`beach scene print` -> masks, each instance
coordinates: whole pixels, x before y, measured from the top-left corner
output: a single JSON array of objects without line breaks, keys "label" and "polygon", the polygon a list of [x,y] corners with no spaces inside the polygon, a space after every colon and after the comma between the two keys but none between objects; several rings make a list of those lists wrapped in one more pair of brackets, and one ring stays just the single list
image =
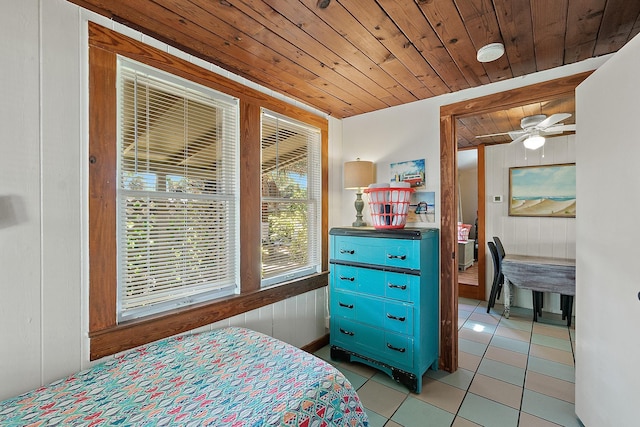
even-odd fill
[{"label": "beach scene print", "polygon": [[419,159],[421,160],[416,160],[394,163],[390,163],[391,183],[398,182],[405,182],[410,184],[411,188],[418,189],[425,188],[425,159]]},{"label": "beach scene print", "polygon": [[411,195],[410,204],[407,222],[414,223],[435,223],[435,192],[416,192]]},{"label": "beach scene print", "polygon": [[509,216],[576,217],[576,175],[575,164],[555,165],[510,168],[510,185]]}]

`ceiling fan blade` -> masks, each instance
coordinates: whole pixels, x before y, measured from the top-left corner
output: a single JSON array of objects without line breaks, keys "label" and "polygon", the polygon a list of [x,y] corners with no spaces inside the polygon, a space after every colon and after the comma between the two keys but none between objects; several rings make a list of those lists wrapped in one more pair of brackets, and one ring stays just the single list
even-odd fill
[{"label": "ceiling fan blade", "polygon": [[507,135],[509,134],[509,132],[505,132],[503,133],[497,133],[491,134],[479,135],[474,138],[480,138],[491,137]]},{"label": "ceiling fan blade", "polygon": [[515,130],[517,131],[512,131],[508,132],[508,135],[512,138],[510,139],[514,140],[525,134],[529,133],[528,132],[523,130]]},{"label": "ceiling fan blade", "polygon": [[575,131],[576,127],[573,123],[572,125],[559,125],[546,128],[539,131],[540,135],[545,136],[552,136],[561,135],[565,132],[570,131]]},{"label": "ceiling fan blade", "polygon": [[515,144],[526,139],[529,135],[528,133],[524,133],[524,134],[520,136],[513,140],[510,144]]},{"label": "ceiling fan blade", "polygon": [[553,125],[571,116],[571,114],[569,113],[558,113],[550,116],[545,119],[541,122],[536,125],[535,127],[539,129],[544,129]]},{"label": "ceiling fan blade", "polygon": [[568,125],[560,125],[548,127],[543,130],[544,133],[548,133],[550,132],[557,133],[555,132],[575,131],[576,129],[576,125],[574,124],[570,124]]}]

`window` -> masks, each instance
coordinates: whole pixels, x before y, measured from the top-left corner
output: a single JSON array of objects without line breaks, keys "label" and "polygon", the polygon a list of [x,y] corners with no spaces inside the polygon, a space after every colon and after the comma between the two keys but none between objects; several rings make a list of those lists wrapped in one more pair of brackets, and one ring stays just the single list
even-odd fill
[{"label": "window", "polygon": [[321,133],[318,129],[263,109],[261,126],[262,218],[262,287],[267,286],[318,272],[320,268],[320,242],[321,214]]},{"label": "window", "polygon": [[[296,107],[97,24],[89,22],[88,186],[89,314],[90,359],[94,360],[156,340],[204,326],[326,286],[328,281],[327,234],[327,190],[328,120]],[[317,274],[308,274],[280,286],[261,286],[263,274],[261,254],[261,113],[263,108],[282,114],[321,130],[321,160],[313,159],[314,164],[321,164],[321,223],[316,231],[320,240],[321,271]]]},{"label": "window", "polygon": [[235,99],[124,58],[118,58],[118,185],[117,189],[118,259],[118,321],[124,321],[236,293],[239,284],[237,214],[237,153],[238,103]]}]

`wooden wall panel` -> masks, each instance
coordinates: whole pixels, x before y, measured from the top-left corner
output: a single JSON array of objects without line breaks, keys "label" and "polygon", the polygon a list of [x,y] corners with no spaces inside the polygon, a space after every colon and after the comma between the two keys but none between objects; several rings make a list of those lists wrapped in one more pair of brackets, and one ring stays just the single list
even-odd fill
[{"label": "wooden wall panel", "polygon": [[261,122],[261,111],[259,105],[245,102],[241,102],[240,115],[240,130],[241,134],[240,159],[240,268],[243,273],[243,291],[254,292],[260,290],[262,269],[261,238],[261,170],[256,166],[261,164],[261,129],[255,124]]},{"label": "wooden wall panel", "polygon": [[116,57],[114,53],[93,47],[89,51],[89,60],[92,65],[89,77],[89,89],[90,97],[89,116],[92,123],[89,136],[90,142],[89,158],[84,160],[89,163],[89,251],[91,258],[90,273],[89,304],[91,311],[89,318],[89,331],[96,332],[112,327],[116,324],[116,286],[117,282],[115,238],[116,234],[116,165],[117,154],[116,131],[116,73]]}]

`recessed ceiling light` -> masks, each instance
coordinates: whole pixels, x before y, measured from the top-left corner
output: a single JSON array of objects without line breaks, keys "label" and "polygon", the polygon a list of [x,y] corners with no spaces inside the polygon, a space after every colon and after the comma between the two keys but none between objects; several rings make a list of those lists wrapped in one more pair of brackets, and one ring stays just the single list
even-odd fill
[{"label": "recessed ceiling light", "polygon": [[480,62],[490,62],[496,60],[501,57],[504,53],[504,45],[501,43],[491,43],[480,48],[477,53],[477,60]]}]

